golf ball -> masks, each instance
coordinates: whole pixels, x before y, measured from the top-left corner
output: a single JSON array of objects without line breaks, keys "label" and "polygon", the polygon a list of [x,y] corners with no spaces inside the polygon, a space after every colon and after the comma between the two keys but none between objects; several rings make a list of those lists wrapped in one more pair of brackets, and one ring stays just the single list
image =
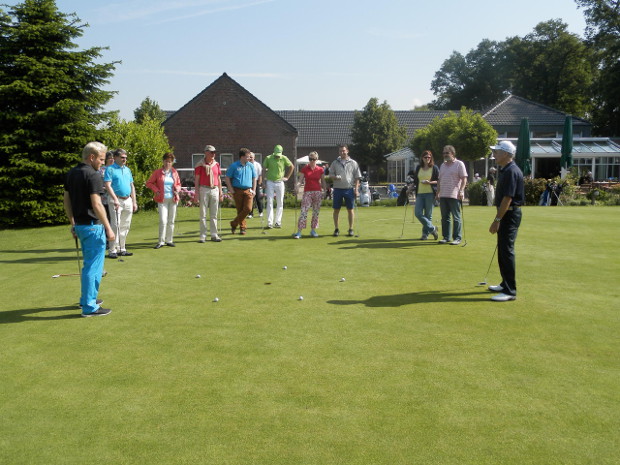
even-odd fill
[{"label": "golf ball", "polygon": [[302,297],[304,296],[299,296],[298,300],[300,300],[300,301],[305,299]]},{"label": "golf ball", "polygon": [[340,282],[344,282],[345,280],[345,279],[343,276],[340,280]]},{"label": "golf ball", "polygon": [[283,266],[283,270],[287,270],[287,266]]},{"label": "golf ball", "polygon": [[216,296],[213,300],[213,302],[219,302],[219,298],[217,297]]},{"label": "golf ball", "polygon": [[201,276],[202,275],[198,274],[197,273],[196,278],[201,278]]}]

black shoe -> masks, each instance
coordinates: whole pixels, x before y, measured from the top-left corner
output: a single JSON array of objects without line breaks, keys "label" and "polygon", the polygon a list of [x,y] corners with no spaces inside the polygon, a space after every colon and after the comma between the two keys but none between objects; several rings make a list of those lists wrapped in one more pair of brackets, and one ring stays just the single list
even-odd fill
[{"label": "black shoe", "polygon": [[158,249],[164,246],[162,245],[164,244],[158,243],[155,247],[154,245],[154,249]]},{"label": "black shoe", "polygon": [[175,247],[175,244],[171,242],[167,242],[166,245],[167,246],[171,247]]},{"label": "black shoe", "polygon": [[111,313],[111,309],[107,309],[100,307],[98,310],[92,313],[86,314],[82,313],[81,316],[84,317],[103,316],[105,316]]},{"label": "black shoe", "polygon": [[121,251],[120,254],[122,256],[132,256],[133,254],[133,253],[125,251]]},{"label": "black shoe", "polygon": [[113,259],[117,259],[118,257],[117,253],[113,252],[110,252],[108,256],[108,258]]},{"label": "black shoe", "polygon": [[338,237],[339,235],[339,230],[337,227],[334,231],[333,235],[334,237]]},{"label": "black shoe", "polygon": [[282,227],[281,224],[277,223],[275,223],[274,227],[280,229]]}]

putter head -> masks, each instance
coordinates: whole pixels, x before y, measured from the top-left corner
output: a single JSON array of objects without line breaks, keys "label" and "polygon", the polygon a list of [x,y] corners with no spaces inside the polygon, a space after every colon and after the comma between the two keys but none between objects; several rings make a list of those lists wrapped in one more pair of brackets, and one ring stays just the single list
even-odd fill
[{"label": "putter head", "polygon": [[61,276],[57,274],[58,275],[53,275],[52,278],[58,278]]},{"label": "putter head", "polygon": [[488,284],[486,280],[484,281],[480,282],[479,281],[478,286],[484,286]]},{"label": "putter head", "polygon": [[461,247],[465,247],[467,244],[467,242],[466,239]]}]

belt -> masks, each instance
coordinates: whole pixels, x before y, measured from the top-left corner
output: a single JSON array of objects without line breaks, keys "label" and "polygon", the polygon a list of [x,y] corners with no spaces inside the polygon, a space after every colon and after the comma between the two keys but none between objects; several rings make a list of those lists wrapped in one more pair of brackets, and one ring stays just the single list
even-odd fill
[{"label": "belt", "polygon": [[93,220],[86,222],[82,222],[76,221],[75,224],[78,225],[97,225],[102,224],[98,221],[100,220]]},{"label": "belt", "polygon": [[512,206],[508,207],[507,211],[516,211],[520,210],[520,206]]},{"label": "belt", "polygon": [[125,200],[129,198],[131,196],[117,196],[117,198]]},{"label": "belt", "polygon": [[219,188],[217,187],[219,186],[212,186],[200,185],[200,188],[215,189]]}]

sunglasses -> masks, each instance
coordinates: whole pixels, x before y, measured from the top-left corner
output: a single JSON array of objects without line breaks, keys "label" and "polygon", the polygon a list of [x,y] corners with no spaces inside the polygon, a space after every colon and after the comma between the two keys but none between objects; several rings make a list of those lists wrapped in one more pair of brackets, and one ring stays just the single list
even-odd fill
[{"label": "sunglasses", "polygon": [[319,159],[315,158],[309,158],[310,161],[316,161]]}]

